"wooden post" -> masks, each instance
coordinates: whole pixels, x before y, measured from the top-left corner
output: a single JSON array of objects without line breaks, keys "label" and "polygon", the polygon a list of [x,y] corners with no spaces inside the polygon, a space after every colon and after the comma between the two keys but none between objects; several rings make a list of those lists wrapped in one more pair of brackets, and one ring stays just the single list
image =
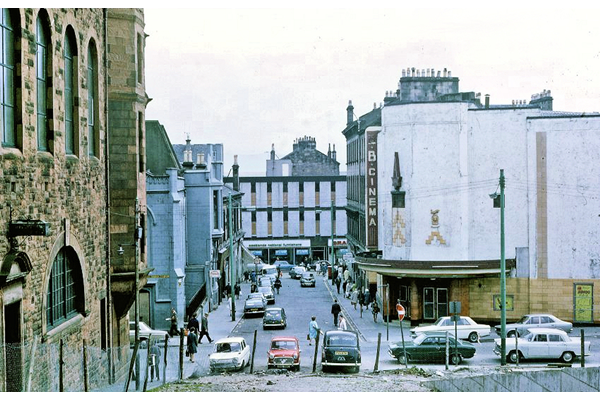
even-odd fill
[{"label": "wooden post", "polygon": [[126,379],[124,391],[128,392],[129,385],[133,371],[136,358],[137,358],[137,354],[140,342],[139,340],[135,342],[132,357],[130,363],[129,370],[127,375],[127,379]]},{"label": "wooden post", "polygon": [[316,338],[314,355],[313,364],[313,368],[312,372],[315,373],[316,371],[316,362],[318,354],[318,349],[320,337],[320,329],[317,329],[317,334]]},{"label": "wooden post", "polygon": [[584,331],[585,330],[581,329],[581,355],[580,360],[582,369],[584,366],[585,368],[585,336]]},{"label": "wooden post", "polygon": [[380,351],[381,337],[381,333],[378,333],[377,348],[376,352],[376,356],[374,368],[373,373],[374,371],[374,373],[378,371],[378,367]]},{"label": "wooden post", "polygon": [[251,375],[253,373],[254,363],[255,352],[256,348],[257,336],[257,330],[254,331],[253,345],[252,349],[251,366],[250,371]]},{"label": "wooden post", "polygon": [[181,328],[180,332],[180,336],[179,357],[179,380],[183,380],[183,375],[184,355],[184,332],[183,328]]},{"label": "wooden post", "polygon": [[64,385],[63,366],[63,346],[64,344],[63,339],[60,339],[59,344],[59,392],[63,392],[64,390]]},{"label": "wooden post", "polygon": [[146,392],[147,388],[148,377],[149,373],[149,369],[150,353],[152,342],[151,343],[152,338],[151,334],[150,334],[147,340],[147,355],[145,371],[145,376],[143,388],[143,392]]},{"label": "wooden post", "polygon": [[166,378],[167,360],[167,356],[169,340],[169,336],[167,335],[166,334],[165,339],[164,355],[163,374],[163,385],[166,384]]},{"label": "wooden post", "polygon": [[83,339],[83,369],[84,387],[84,391],[87,392],[89,391],[88,380],[87,356],[87,348],[86,339]]}]

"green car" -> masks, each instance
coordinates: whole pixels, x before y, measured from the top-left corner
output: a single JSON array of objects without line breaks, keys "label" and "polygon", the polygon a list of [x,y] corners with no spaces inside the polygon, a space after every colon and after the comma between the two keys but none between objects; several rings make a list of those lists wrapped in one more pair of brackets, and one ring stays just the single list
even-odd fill
[{"label": "green car", "polygon": [[[417,362],[445,362],[446,356],[446,332],[429,332],[419,334],[411,341],[405,341],[406,360],[405,361],[402,341],[394,343],[389,346],[389,353],[392,357],[397,359],[399,363],[404,364],[410,361]],[[464,358],[471,358],[476,354],[476,349],[474,345],[470,343],[455,339],[453,335],[448,335],[449,347],[449,363],[453,365],[459,365]]]}]

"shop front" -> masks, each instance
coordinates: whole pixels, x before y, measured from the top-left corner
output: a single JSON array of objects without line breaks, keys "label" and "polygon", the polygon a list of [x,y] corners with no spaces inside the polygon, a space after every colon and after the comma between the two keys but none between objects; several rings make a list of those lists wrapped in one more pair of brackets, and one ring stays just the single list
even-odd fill
[{"label": "shop front", "polygon": [[[424,322],[433,322],[439,317],[449,315],[449,302],[454,301],[460,301],[462,305],[462,311],[463,315],[469,315],[471,298],[470,289],[475,281],[487,278],[499,280],[500,270],[499,260],[471,261],[466,262],[446,261],[407,261],[355,258],[355,265],[370,291],[371,295],[375,294],[382,311],[383,319],[397,320],[396,303],[400,304],[406,309],[405,319],[410,321],[414,325]],[[515,266],[515,260],[507,260],[507,273]]]}]

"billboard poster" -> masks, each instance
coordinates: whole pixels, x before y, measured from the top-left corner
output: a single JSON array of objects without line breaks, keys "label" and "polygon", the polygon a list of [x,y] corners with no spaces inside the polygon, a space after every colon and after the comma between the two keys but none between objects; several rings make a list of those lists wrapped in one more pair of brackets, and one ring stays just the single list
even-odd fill
[{"label": "billboard poster", "polygon": [[574,322],[581,322],[593,323],[593,283],[574,283]]}]

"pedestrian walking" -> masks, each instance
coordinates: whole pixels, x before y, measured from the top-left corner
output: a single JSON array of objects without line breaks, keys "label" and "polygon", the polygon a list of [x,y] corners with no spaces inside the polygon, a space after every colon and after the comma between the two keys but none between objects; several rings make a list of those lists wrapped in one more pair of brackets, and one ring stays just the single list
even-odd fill
[{"label": "pedestrian walking", "polygon": [[199,338],[198,340],[201,345],[202,341],[202,339],[205,335],[211,344],[213,341],[210,336],[208,330],[208,313],[205,313],[203,317],[201,319],[201,324]]},{"label": "pedestrian walking", "polygon": [[240,283],[236,283],[234,287],[234,292],[237,299],[241,298],[240,297],[241,292],[241,288],[239,284]]},{"label": "pedestrian walking", "polygon": [[343,330],[348,330],[346,320],[343,315],[340,315],[339,318],[339,324],[338,329]]},{"label": "pedestrian walking", "polygon": [[244,274],[244,282],[248,282],[249,280],[249,273],[248,271],[244,271],[243,276]]},{"label": "pedestrian walking", "polygon": [[280,289],[282,285],[281,281],[279,277],[277,277],[274,283],[274,286],[278,294],[280,293]]},{"label": "pedestrian walking", "polygon": [[198,340],[196,332],[196,330],[193,326],[189,331],[187,338],[187,349],[189,354],[190,360],[190,362],[194,363],[195,361],[194,359],[197,352]]},{"label": "pedestrian walking", "polygon": [[178,322],[176,310],[172,307],[170,318],[165,319],[168,321],[170,320],[170,327],[169,334],[172,338],[173,337],[178,335]]},{"label": "pedestrian walking", "polygon": [[357,298],[359,306],[360,306],[360,317],[362,318],[363,307],[365,302],[364,293],[361,288],[360,290],[359,288]]},{"label": "pedestrian walking", "polygon": [[315,340],[315,345],[316,343],[317,332],[319,331],[319,327],[316,321],[316,317],[312,315],[311,320],[309,323],[309,331],[307,337],[310,347],[312,344],[312,340]]},{"label": "pedestrian walking", "polygon": [[357,308],[358,296],[358,292],[356,288],[354,288],[351,293],[350,297],[351,303],[356,311]]},{"label": "pedestrian walking", "polygon": [[160,380],[160,361],[161,351],[156,340],[152,340],[152,344],[150,348],[150,365],[151,383],[156,376],[156,380]]},{"label": "pedestrian walking", "polygon": [[230,297],[231,291],[231,286],[228,282],[224,289],[224,296],[226,297]]},{"label": "pedestrian walking", "polygon": [[372,311],[374,322],[377,322],[377,316],[380,310],[378,304],[376,300],[373,300],[372,307]]},{"label": "pedestrian walking", "polygon": [[337,303],[337,299],[335,299],[331,309],[331,313],[333,314],[334,326],[338,327],[338,315],[340,314],[341,310],[341,308],[338,302]]},{"label": "pedestrian walking", "polygon": [[187,328],[189,329],[193,327],[195,328],[197,332],[199,331],[200,327],[199,322],[197,318],[197,313],[193,313],[193,314],[189,321],[188,320]]},{"label": "pedestrian walking", "polygon": [[369,294],[369,289],[365,289],[364,296],[364,300],[365,308],[368,309],[371,301],[370,292]]},{"label": "pedestrian walking", "polygon": [[338,276],[336,278],[335,282],[337,289],[337,293],[340,294],[340,290],[341,280],[339,273]]}]

